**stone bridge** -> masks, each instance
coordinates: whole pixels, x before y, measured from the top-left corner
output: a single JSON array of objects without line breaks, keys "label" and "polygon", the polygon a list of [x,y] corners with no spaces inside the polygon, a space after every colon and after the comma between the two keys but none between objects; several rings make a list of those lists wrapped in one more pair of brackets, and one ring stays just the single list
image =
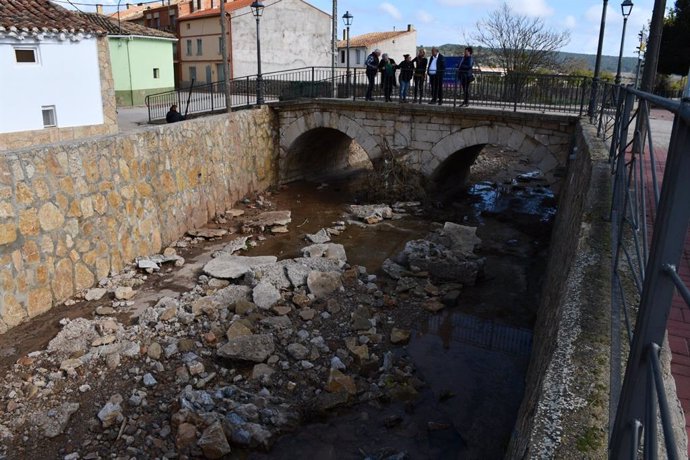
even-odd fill
[{"label": "stone bridge", "polygon": [[370,103],[328,100],[314,100],[271,104],[277,113],[280,137],[279,142],[279,177],[281,182],[320,177],[378,161],[387,149],[400,156],[428,177],[437,178],[452,171],[453,178],[465,181],[469,175],[469,169],[486,145],[492,144],[517,151],[522,164],[542,171],[550,183],[564,168],[573,144],[573,138],[577,120],[576,116],[535,113],[518,113],[486,109],[438,107],[429,105]]}]

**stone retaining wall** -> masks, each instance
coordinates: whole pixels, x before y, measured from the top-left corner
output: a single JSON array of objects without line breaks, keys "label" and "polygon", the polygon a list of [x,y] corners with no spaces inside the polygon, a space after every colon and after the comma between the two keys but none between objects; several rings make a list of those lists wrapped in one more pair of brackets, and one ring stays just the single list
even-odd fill
[{"label": "stone retaining wall", "polygon": [[610,227],[607,221],[610,199],[610,179],[607,148],[596,137],[595,128],[588,124],[580,124],[576,133],[575,158],[571,159],[559,202],[558,215],[553,229],[548,262],[534,336],[533,350],[527,377],[526,391],[506,458],[606,458],[608,417],[610,326]]},{"label": "stone retaining wall", "polygon": [[188,229],[205,225],[217,212],[230,206],[246,192],[266,188],[276,181],[277,140],[277,121],[271,109],[252,110],[196,119],[174,124],[142,129],[135,132],[50,145],[10,152],[0,155],[0,333],[49,309],[56,304],[91,286],[111,271],[117,272],[136,257],[155,253],[184,234]]}]

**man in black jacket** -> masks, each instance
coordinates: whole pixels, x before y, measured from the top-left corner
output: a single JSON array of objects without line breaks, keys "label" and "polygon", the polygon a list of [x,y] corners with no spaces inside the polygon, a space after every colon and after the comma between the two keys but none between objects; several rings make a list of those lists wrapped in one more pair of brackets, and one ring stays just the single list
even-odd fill
[{"label": "man in black jacket", "polygon": [[181,121],[185,120],[185,117],[177,111],[177,105],[173,104],[170,108],[169,112],[166,115],[166,122],[168,123],[172,123]]},{"label": "man in black jacket", "polygon": [[432,55],[429,61],[427,72],[430,79],[432,100],[431,98],[430,104],[435,104],[442,105],[443,99],[443,82],[445,71],[445,59],[443,55],[439,53],[438,47],[432,47]]},{"label": "man in black jacket", "polygon": [[381,51],[379,49],[375,49],[367,58],[365,62],[366,68],[366,74],[368,81],[368,86],[366,94],[365,100],[370,101],[374,100],[372,94],[375,82],[376,76],[379,70],[379,56],[381,55]]}]

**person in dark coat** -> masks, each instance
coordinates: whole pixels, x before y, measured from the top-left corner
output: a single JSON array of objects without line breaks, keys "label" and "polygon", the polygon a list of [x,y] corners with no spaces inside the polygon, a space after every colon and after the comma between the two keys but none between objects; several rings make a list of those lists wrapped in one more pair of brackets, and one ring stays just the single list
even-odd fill
[{"label": "person in dark coat", "polygon": [[381,60],[379,66],[382,76],[382,85],[386,103],[387,102],[391,102],[392,87],[395,86],[395,81],[396,65],[394,60],[390,59],[388,55],[384,53]]},{"label": "person in dark coat", "polygon": [[185,120],[185,117],[177,111],[177,105],[173,104],[170,108],[169,112],[166,115],[166,122],[168,123],[172,123],[181,121]]},{"label": "person in dark coat", "polygon": [[375,49],[367,58],[365,62],[366,68],[366,74],[368,81],[368,85],[365,100],[369,101],[373,101],[373,90],[375,82],[376,76],[379,70],[379,56],[381,55],[381,51],[379,49]]},{"label": "person in dark coat", "polygon": [[424,86],[426,82],[426,74],[428,61],[425,55],[425,51],[422,47],[413,61],[415,66],[414,77],[414,102],[417,102],[418,95],[419,93],[419,103],[421,103],[423,98],[424,90]]},{"label": "person in dark coat", "polygon": [[473,48],[469,46],[464,49],[464,55],[458,66],[458,81],[463,89],[464,101],[460,106],[469,106],[469,87],[474,79],[473,72],[474,61],[473,60]]},{"label": "person in dark coat", "polygon": [[409,54],[404,54],[402,62],[397,66],[400,70],[400,74],[399,78],[400,82],[400,91],[399,93],[400,103],[407,103],[407,95],[414,72],[414,64],[411,60]]},{"label": "person in dark coat", "polygon": [[439,51],[437,47],[432,47],[432,55],[429,61],[427,71],[430,80],[431,88],[431,94],[432,98],[429,104],[435,104],[442,105],[443,101],[443,81],[446,68],[445,65],[445,58]]}]

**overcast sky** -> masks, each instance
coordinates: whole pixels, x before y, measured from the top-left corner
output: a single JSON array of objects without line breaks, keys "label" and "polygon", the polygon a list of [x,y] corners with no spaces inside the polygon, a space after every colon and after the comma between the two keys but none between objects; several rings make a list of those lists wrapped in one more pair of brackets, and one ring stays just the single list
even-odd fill
[{"label": "overcast sky", "polygon": [[[412,23],[418,32],[418,44],[426,46],[454,43],[465,43],[475,30],[477,22],[486,17],[489,12],[500,6],[503,0],[338,0],[338,17],[349,11],[354,17],[351,36],[374,31],[402,30]],[[510,6],[522,14],[540,17],[554,30],[571,30],[571,42],[562,50],[591,54],[596,54],[603,0],[506,0]],[[634,6],[628,22],[624,55],[633,56],[639,43],[637,36],[643,26],[651,19],[654,0],[633,0]],[[603,51],[607,55],[618,56],[623,21],[619,2],[612,0],[608,5],[606,32]],[[332,11],[333,0],[305,0],[328,13]],[[118,0],[71,0],[75,3],[116,5]],[[339,20],[339,36],[342,37],[343,22]],[[78,6],[81,10],[94,11],[90,6]],[[116,8],[107,5],[105,12],[115,12]],[[278,0],[262,0],[268,6]],[[667,0],[667,6],[673,6],[673,0]],[[64,0],[60,0],[60,5],[69,6]],[[270,14],[270,7],[263,13]],[[122,5],[128,0],[121,0]]]}]

